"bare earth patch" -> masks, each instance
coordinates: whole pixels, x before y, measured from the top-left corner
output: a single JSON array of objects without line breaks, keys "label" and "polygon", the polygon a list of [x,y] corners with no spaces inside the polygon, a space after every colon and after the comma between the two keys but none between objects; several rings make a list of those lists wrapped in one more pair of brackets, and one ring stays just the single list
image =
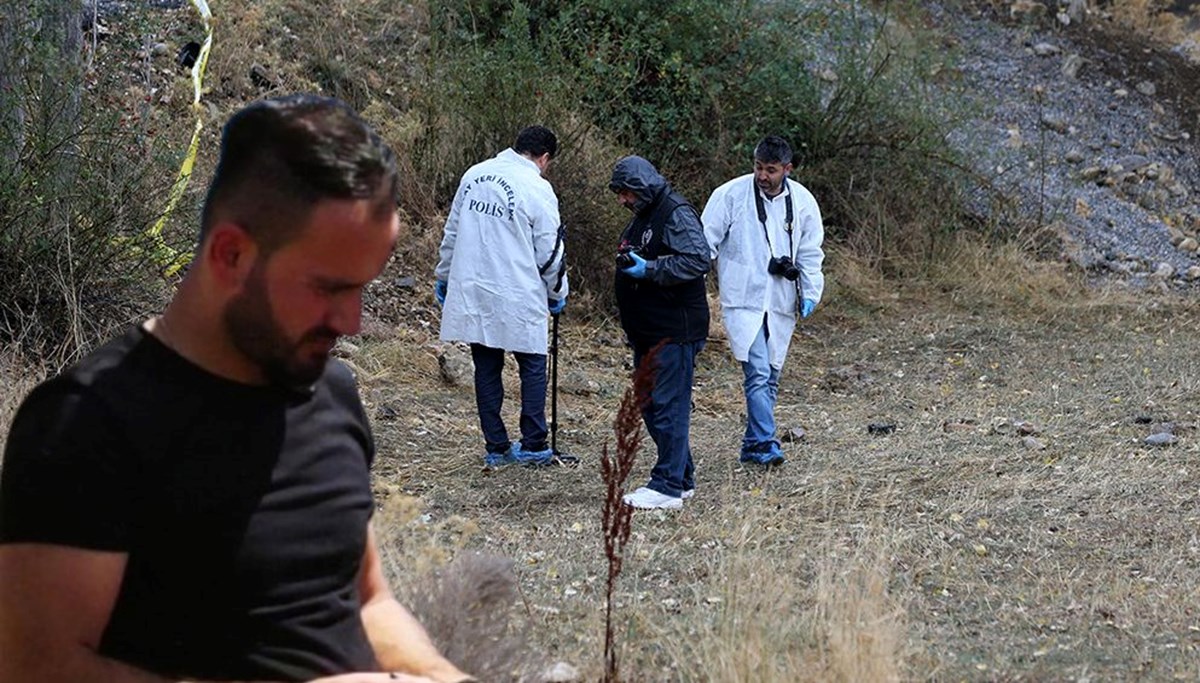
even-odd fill
[{"label": "bare earth patch", "polygon": [[[697,465],[697,494],[676,514],[638,513],[616,611],[629,680],[1105,680],[1194,678],[1200,674],[1200,473],[1196,407],[1200,392],[1196,305],[1153,299],[1135,305],[1097,300],[1037,318],[896,303],[872,319],[818,319],[802,327],[784,371],[779,400],[780,430],[802,426],[805,438],[785,445],[789,463],[767,473],[736,462],[743,417],[739,372],[722,340],[713,340],[699,358],[692,443]],[[436,319],[432,325],[404,324],[393,334],[379,327],[355,355],[380,446],[375,480],[382,499],[418,498],[422,513],[384,530],[391,542],[423,556],[473,550],[514,559],[524,604],[518,620],[535,649],[574,664],[592,681],[602,672],[603,555],[598,517],[604,494],[597,465],[630,370],[613,321],[583,324],[565,316],[562,368],[590,378],[600,390],[590,395],[560,394],[560,446],[583,461],[576,467],[484,471],[472,390],[443,385],[435,361]],[[1148,446],[1143,440],[1167,422],[1178,440],[1168,447]],[[506,413],[515,435],[517,384],[509,367]],[[654,453],[642,452],[632,486],[648,475]],[[896,424],[892,433],[869,434],[871,422]]]}]

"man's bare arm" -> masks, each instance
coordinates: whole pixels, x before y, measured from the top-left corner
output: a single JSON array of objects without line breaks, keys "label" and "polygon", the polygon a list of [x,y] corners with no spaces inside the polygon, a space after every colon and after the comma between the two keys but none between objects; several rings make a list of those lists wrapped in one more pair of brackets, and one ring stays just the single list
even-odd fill
[{"label": "man's bare arm", "polygon": [[0,683],[104,681],[115,683],[166,683],[165,679],[97,654],[99,645],[120,588],[126,562],[124,554],[40,544],[14,544],[0,546]]},{"label": "man's bare arm", "polygon": [[[168,679],[100,655],[98,649],[118,594],[125,569],[126,555],[44,544],[12,544],[0,546],[0,683],[78,683],[82,681],[104,681],[108,683],[174,683]],[[387,673],[349,673],[318,680],[311,683],[427,683],[425,678],[394,677]],[[434,679],[435,683],[456,679]]]},{"label": "man's bare arm", "polygon": [[394,597],[384,575],[373,528],[369,533],[360,576],[360,593],[363,602],[362,615],[367,634],[380,665],[384,670],[402,672],[426,677],[437,683],[461,683],[475,680],[451,663],[439,652],[420,623]]}]

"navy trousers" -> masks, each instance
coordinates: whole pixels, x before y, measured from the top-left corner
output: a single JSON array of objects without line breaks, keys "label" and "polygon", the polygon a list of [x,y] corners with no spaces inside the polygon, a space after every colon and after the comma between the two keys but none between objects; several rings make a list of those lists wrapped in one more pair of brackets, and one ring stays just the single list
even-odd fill
[{"label": "navy trousers", "polygon": [[[647,487],[665,495],[679,497],[684,490],[694,489],[694,467],[689,440],[689,434],[695,359],[706,342],[701,341],[664,344],[653,359],[656,368],[655,383],[649,400],[643,410],[643,419],[649,433],[657,448],[657,460]],[[650,349],[634,346],[634,367],[640,367]]]},{"label": "navy trousers", "polygon": [[[502,374],[505,350],[472,343],[471,348],[475,369],[474,378],[476,401],[481,426],[488,452],[497,453],[508,451],[509,439],[501,414],[504,397]],[[547,355],[515,352],[521,385],[521,411],[520,418],[521,448],[526,451],[541,451],[547,449],[546,440],[548,432],[545,414]]]}]

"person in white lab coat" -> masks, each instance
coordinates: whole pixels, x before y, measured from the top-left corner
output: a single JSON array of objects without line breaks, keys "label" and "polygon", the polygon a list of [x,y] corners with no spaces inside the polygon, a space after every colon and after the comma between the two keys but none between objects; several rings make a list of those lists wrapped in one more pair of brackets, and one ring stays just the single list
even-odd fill
[{"label": "person in white lab coat", "polygon": [[[494,467],[515,462],[538,465],[550,463],[554,455],[546,441],[548,431],[545,417],[547,333],[547,313],[558,314],[565,308],[568,292],[558,200],[549,182],[541,177],[557,152],[557,139],[552,131],[540,125],[521,129],[513,146],[474,166],[463,175],[446,222],[436,270],[435,298],[443,306],[440,339],[470,343],[475,369],[474,380],[478,412],[485,441],[485,465]],[[512,352],[518,364],[521,386],[520,442],[511,442],[500,414],[505,394],[501,377],[505,352]]]},{"label": "person in white lab coat", "polygon": [[793,169],[793,152],[785,139],[769,135],[754,148],[754,172],[734,179],[715,189],[701,214],[711,258],[715,259],[723,318],[733,357],[743,365],[747,420],[740,461],[775,466],[785,459],[776,435],[775,410],[779,378],[797,318],[811,315],[823,293],[823,228],[820,210],[810,191],[787,177]]}]

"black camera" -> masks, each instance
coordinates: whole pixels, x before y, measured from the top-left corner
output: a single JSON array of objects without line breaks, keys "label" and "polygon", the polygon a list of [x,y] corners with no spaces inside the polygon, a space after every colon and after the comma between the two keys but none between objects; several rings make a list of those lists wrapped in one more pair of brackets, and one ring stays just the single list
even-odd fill
[{"label": "black camera", "polygon": [[800,272],[789,256],[772,257],[768,263],[768,273],[777,276],[781,276],[790,281],[795,281],[800,277]]},{"label": "black camera", "polygon": [[616,259],[616,265],[618,269],[624,269],[633,266],[635,262],[630,254],[637,251],[631,246],[625,243],[619,247]]}]

